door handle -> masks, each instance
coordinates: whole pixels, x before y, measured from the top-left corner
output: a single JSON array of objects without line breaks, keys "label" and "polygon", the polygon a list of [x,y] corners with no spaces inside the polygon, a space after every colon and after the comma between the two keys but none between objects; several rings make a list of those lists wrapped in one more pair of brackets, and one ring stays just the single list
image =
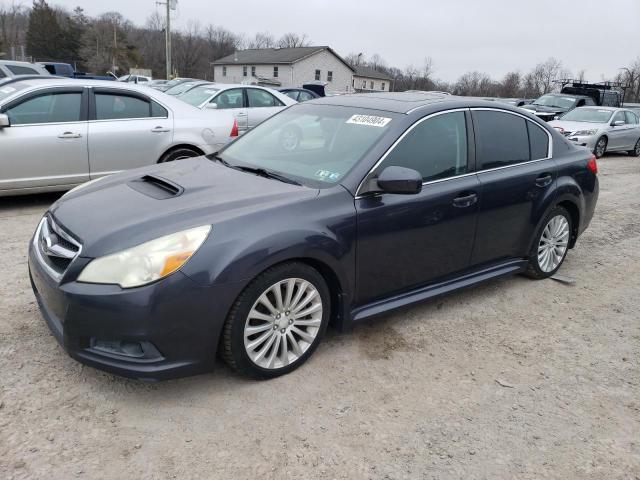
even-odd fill
[{"label": "door handle", "polygon": [[159,126],[157,126],[150,131],[153,133],[165,133],[170,132],[170,129]]},{"label": "door handle", "polygon": [[478,198],[476,193],[471,193],[466,195],[458,197],[453,200],[453,206],[457,208],[466,208],[471,206],[477,203]]},{"label": "door handle", "polygon": [[548,186],[552,183],[553,179],[552,175],[550,174],[542,174],[544,175],[540,175],[535,181],[535,184],[537,187],[544,188]]},{"label": "door handle", "polygon": [[247,113],[240,113],[236,114],[236,117],[246,117],[247,115]]},{"label": "door handle", "polygon": [[63,139],[71,139],[80,138],[83,136],[82,135],[78,133],[69,132],[65,132],[62,134],[58,135],[58,138]]}]

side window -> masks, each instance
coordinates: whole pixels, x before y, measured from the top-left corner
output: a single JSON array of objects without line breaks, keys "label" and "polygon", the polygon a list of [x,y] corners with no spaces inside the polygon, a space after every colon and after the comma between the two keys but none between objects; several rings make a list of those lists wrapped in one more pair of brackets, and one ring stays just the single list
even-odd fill
[{"label": "side window", "polygon": [[3,70],[4,69],[0,68],[0,78],[5,78],[6,76],[6,75]]},{"label": "side window", "polygon": [[306,92],[302,91],[304,92],[300,92],[299,99],[300,102],[303,102],[308,101],[314,99],[314,98],[310,93]]},{"label": "side window", "polygon": [[262,90],[256,89],[247,89],[248,99],[248,104],[249,108],[271,107],[282,106],[282,103],[276,98],[268,92]]},{"label": "side window", "polygon": [[13,125],[22,125],[48,123],[79,122],[81,117],[81,105],[82,93],[55,93],[42,95],[37,97],[28,99],[21,103],[5,111],[9,117]]},{"label": "side window", "polygon": [[295,91],[289,91],[284,94],[291,98],[297,101],[299,96],[299,92],[294,90]]},{"label": "side window", "polygon": [[399,166],[416,170],[420,172],[425,182],[460,175],[467,172],[467,132],[464,112],[451,112],[428,119],[419,124],[405,136],[402,140],[390,153],[378,168],[378,173],[388,166]]},{"label": "side window", "polygon": [[634,113],[630,112],[625,112],[626,122],[628,124],[638,124],[638,119],[636,115]]},{"label": "side window", "polygon": [[168,118],[168,113],[166,109],[155,101],[151,101],[151,116],[155,118]]},{"label": "side window", "polygon": [[576,107],[581,107],[585,105],[585,100],[583,99],[579,99],[576,105]]},{"label": "side window", "polygon": [[6,66],[13,74],[18,75],[37,75],[41,73],[36,70],[28,67],[26,67],[15,65],[6,65]]},{"label": "side window", "polygon": [[474,129],[476,137],[476,158],[479,169],[483,170],[502,167],[530,160],[528,132],[526,122],[524,118],[512,114],[493,111],[472,111],[474,122]]},{"label": "side window", "polygon": [[222,92],[214,98],[211,102],[216,103],[218,109],[229,109],[244,108],[244,97],[242,89],[231,89]]},{"label": "side window", "polygon": [[611,123],[613,124],[614,123],[618,121],[621,121],[626,123],[625,117],[625,113],[621,111],[617,113],[616,114],[613,118]]},{"label": "side window", "polygon": [[530,156],[531,160],[543,159],[548,157],[549,137],[546,131],[544,131],[542,127],[534,124],[533,122],[527,121],[527,125],[529,137],[530,149]]},{"label": "side window", "polygon": [[106,93],[95,93],[96,109],[96,120],[103,120],[127,119],[142,118],[148,118],[151,114],[151,107],[149,102],[136,97],[131,96]]}]

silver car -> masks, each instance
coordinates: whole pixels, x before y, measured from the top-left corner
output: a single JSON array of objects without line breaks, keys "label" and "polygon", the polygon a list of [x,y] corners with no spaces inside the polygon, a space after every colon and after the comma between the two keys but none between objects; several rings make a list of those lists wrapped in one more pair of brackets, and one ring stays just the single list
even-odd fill
[{"label": "silver car", "polygon": [[0,83],[0,196],[49,191],[63,191],[90,180],[123,170],[163,162],[213,153],[229,142],[234,123],[233,114],[226,112],[214,117],[163,93],[140,86],[118,82],[48,78],[43,77]]},{"label": "silver car", "polygon": [[640,156],[640,122],[637,114],[628,109],[609,107],[581,107],[570,111],[557,120],[548,123],[572,141],[588,148],[599,158],[606,152],[619,151],[625,151],[634,156]]},{"label": "silver car", "polygon": [[4,60],[0,60],[0,80],[9,77],[9,78],[21,75],[37,75],[50,76],[50,74],[42,65],[28,62]]},{"label": "silver car", "polygon": [[295,100],[277,91],[257,86],[237,84],[213,84],[196,87],[178,97],[182,101],[204,110],[226,110],[232,113],[237,122],[238,131],[242,133],[251,129],[263,121],[289,106],[297,103]]}]

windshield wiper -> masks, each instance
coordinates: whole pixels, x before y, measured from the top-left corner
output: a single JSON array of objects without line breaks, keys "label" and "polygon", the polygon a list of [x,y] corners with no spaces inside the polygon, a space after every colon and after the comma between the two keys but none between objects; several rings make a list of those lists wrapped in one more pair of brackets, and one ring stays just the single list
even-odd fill
[{"label": "windshield wiper", "polygon": [[228,165],[231,167],[245,172],[252,173],[265,178],[269,178],[277,180],[286,183],[300,186],[300,183],[288,177],[269,170],[263,168],[243,166],[233,165]]}]

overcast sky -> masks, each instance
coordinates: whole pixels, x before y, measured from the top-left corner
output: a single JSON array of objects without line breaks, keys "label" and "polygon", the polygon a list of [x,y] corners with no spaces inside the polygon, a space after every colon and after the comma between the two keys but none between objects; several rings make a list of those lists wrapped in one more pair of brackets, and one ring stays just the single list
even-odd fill
[{"label": "overcast sky", "polygon": [[[527,71],[537,63],[553,56],[561,60],[566,68],[574,73],[585,68],[588,79],[595,81],[614,76],[620,68],[640,56],[640,0],[457,0],[270,0],[178,0],[178,9],[173,15],[176,27],[184,26],[190,21],[197,21],[202,25],[213,23],[235,32],[249,35],[268,30],[277,36],[290,31],[307,34],[315,45],[329,45],[343,55],[362,52],[369,56],[378,53],[390,64],[403,68],[408,65],[421,66],[426,55],[433,59],[436,77],[450,81],[467,71],[480,70],[498,79],[510,70]],[[91,15],[102,13],[108,8],[119,12],[136,23],[143,24],[148,16],[158,8],[154,0],[49,0],[49,2],[70,8],[81,6]]]}]

